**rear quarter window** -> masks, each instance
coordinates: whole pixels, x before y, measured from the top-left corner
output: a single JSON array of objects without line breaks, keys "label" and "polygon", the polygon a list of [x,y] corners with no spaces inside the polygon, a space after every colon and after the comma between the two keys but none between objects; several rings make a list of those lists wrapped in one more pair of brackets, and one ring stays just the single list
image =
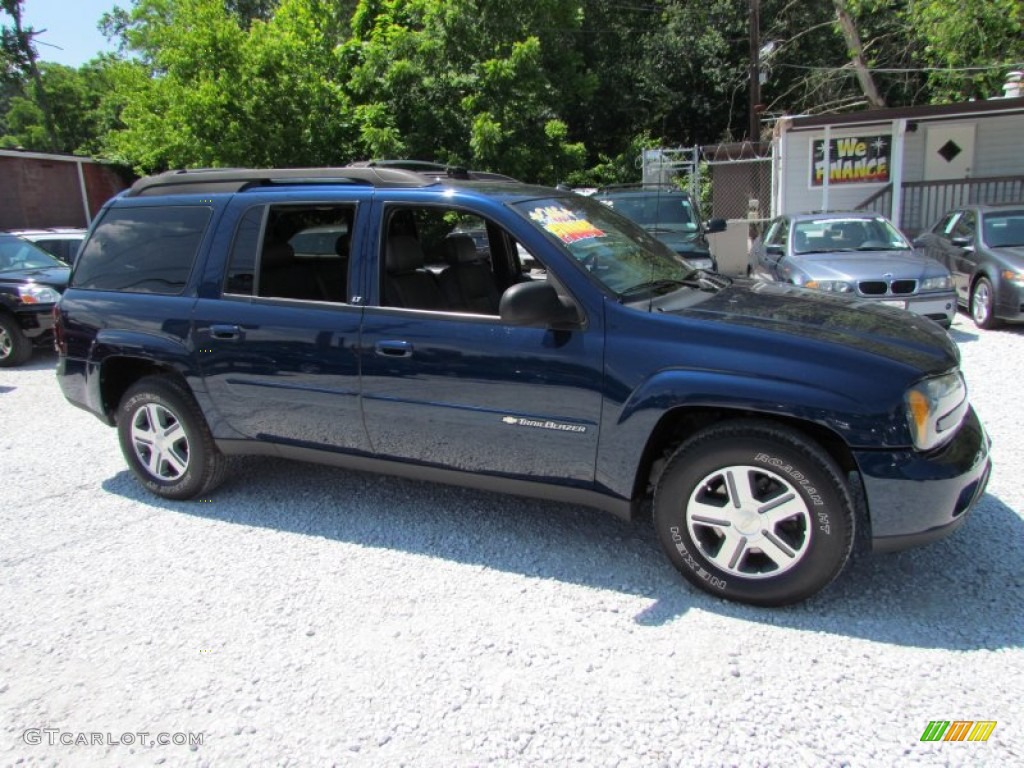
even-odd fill
[{"label": "rear quarter window", "polygon": [[72,278],[71,285],[78,288],[164,294],[180,294],[187,283],[198,249],[211,217],[212,208],[192,206],[117,207],[108,211],[84,247]]}]

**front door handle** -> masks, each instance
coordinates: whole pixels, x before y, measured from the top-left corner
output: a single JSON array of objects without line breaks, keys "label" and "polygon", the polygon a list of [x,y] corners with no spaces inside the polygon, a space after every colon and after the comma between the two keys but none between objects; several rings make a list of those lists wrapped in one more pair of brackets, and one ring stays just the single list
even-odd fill
[{"label": "front door handle", "polygon": [[375,346],[376,354],[387,357],[410,357],[414,348],[409,342],[403,341],[378,341]]},{"label": "front door handle", "polygon": [[241,327],[237,325],[223,324],[212,324],[210,327],[211,336],[215,339],[222,340],[237,340],[241,339],[242,333]]}]

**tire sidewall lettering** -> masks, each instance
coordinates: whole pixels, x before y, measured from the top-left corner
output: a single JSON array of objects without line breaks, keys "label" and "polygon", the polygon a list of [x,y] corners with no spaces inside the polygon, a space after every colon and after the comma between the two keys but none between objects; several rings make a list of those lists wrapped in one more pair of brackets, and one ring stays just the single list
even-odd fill
[{"label": "tire sidewall lettering", "polygon": [[685,545],[681,530],[679,526],[670,526],[670,531],[675,548],[687,566],[706,583],[710,586],[720,590],[727,588],[728,582],[724,579],[714,575],[700,565],[689,552]]},{"label": "tire sidewall lettering", "polygon": [[758,453],[754,458],[754,462],[767,466],[788,476],[800,489],[815,508],[814,513],[817,523],[818,530],[825,535],[831,535],[831,526],[828,512],[824,500],[818,490],[804,474],[782,459],[763,453]]}]

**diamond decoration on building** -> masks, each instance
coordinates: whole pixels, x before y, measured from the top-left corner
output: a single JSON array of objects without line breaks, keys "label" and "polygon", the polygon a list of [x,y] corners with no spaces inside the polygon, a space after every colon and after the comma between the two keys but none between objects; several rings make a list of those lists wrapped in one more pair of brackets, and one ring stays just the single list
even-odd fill
[{"label": "diamond decoration on building", "polygon": [[953,161],[963,150],[952,140],[948,140],[938,151],[938,153],[947,163]]}]

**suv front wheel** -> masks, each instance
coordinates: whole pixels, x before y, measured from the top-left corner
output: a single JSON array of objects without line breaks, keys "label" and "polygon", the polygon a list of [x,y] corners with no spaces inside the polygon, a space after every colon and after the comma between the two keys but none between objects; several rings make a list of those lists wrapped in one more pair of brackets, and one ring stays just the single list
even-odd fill
[{"label": "suv front wheel", "polygon": [[715,424],[685,441],[670,459],[655,489],[654,522],[660,541],[671,561],[690,582],[713,595],[756,605],[773,606],[795,603],[820,591],[838,575],[850,555],[854,529],[853,504],[839,467],[821,448],[796,431],[769,422],[746,420]]},{"label": "suv front wheel", "polygon": [[192,498],[213,489],[222,479],[225,460],[215,444],[198,406],[188,391],[176,380],[167,376],[151,376],[141,379],[128,389],[121,401],[117,417],[119,441],[126,461],[144,487],[157,495],[174,499]]}]

